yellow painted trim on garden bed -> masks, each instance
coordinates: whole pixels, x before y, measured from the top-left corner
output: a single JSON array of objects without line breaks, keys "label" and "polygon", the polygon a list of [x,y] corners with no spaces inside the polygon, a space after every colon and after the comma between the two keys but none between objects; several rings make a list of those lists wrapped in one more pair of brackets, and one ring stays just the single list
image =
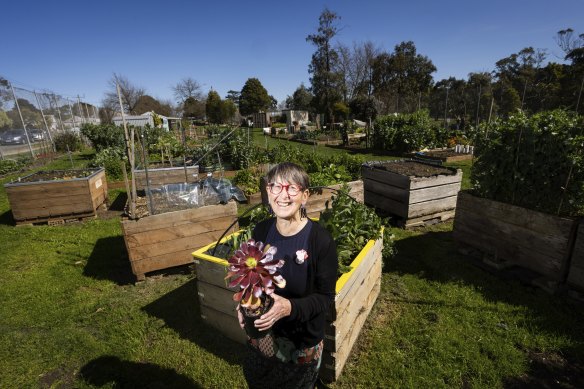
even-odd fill
[{"label": "yellow painted trim on garden bed", "polygon": [[347,282],[352,276],[355,270],[363,260],[375,243],[375,240],[369,240],[350,265],[351,269],[350,271],[341,275],[337,281],[335,291],[337,295],[342,289]]},{"label": "yellow painted trim on garden bed", "polygon": [[[335,293],[338,294],[354,273],[355,269],[358,267],[365,257],[375,244],[376,240],[369,240],[350,265],[351,269],[349,272],[342,274],[336,282]],[[204,253],[206,252],[215,246],[216,242],[214,242],[197,250],[192,253],[195,258],[212,262],[227,267],[228,265],[227,260],[212,256]],[[240,234],[244,230],[240,230],[223,238],[219,243],[223,243],[232,237]],[[381,232],[383,235],[383,226]]]}]

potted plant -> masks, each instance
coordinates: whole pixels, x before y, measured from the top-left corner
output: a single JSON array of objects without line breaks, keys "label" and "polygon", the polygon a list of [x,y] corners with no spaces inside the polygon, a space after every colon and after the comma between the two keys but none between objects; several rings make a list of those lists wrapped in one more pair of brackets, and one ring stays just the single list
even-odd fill
[{"label": "potted plant", "polygon": [[260,241],[250,239],[243,242],[228,261],[228,271],[226,279],[232,279],[228,286],[232,288],[238,287],[241,289],[233,295],[233,300],[239,303],[239,308],[245,320],[245,330],[250,338],[263,338],[269,331],[261,332],[255,328],[254,321],[269,310],[272,306],[274,301],[271,296],[276,287],[283,288],[286,282],[278,270],[284,265],[284,260],[274,258],[277,251],[276,246],[265,245]]}]

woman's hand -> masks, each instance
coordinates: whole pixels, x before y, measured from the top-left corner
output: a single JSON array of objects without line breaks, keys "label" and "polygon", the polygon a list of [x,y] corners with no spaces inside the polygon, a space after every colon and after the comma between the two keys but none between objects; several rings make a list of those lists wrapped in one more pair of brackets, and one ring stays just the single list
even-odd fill
[{"label": "woman's hand", "polygon": [[275,322],[282,318],[290,315],[291,311],[291,304],[289,300],[283,297],[277,295],[274,293],[270,296],[274,299],[274,303],[271,309],[254,322],[255,327],[261,331],[265,331],[269,329],[273,326]]}]

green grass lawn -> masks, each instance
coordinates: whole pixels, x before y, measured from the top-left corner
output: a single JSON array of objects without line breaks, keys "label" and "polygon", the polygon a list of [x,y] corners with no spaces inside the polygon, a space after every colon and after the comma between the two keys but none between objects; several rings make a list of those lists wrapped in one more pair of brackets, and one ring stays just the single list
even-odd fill
[{"label": "green grass lawn", "polygon": [[[156,273],[137,285],[131,283],[129,264],[118,217],[60,226],[13,227],[4,188],[0,186],[0,345],[0,388],[87,388],[106,387],[237,388],[245,386],[240,364],[245,348],[230,341],[205,325],[200,317],[195,274],[189,266]],[[429,387],[584,387],[584,309],[575,303],[481,269],[470,259],[459,254],[451,237],[452,222],[410,231],[395,229],[397,255],[385,259],[381,293],[342,375],[332,388]],[[80,167],[87,163],[87,155],[77,154],[73,165]],[[54,161],[50,168],[69,168],[70,160]],[[111,199],[123,192],[110,190]],[[458,165],[466,171],[471,163]],[[13,176],[0,180],[0,184],[10,181]]]}]

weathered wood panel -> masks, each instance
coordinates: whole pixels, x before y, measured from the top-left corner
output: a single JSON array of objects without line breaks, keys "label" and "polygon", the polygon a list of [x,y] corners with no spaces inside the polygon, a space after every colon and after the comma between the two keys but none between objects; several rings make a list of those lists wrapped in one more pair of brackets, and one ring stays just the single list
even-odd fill
[{"label": "weathered wood panel", "polygon": [[[199,166],[186,166],[186,176],[185,173],[185,168],[181,165],[180,167],[158,168],[148,169],[148,176],[151,189],[159,188],[166,184],[178,183],[182,183],[186,182],[190,183],[198,181]],[[136,182],[136,186],[138,190],[142,190],[146,189],[146,172],[142,169],[134,169],[134,175]]]},{"label": "weathered wood panel", "polygon": [[453,236],[455,240],[466,245],[477,248],[500,261],[518,265],[533,270],[554,281],[563,281],[562,267],[569,254],[569,239],[574,220],[555,216],[503,203],[477,197],[465,192],[461,192],[458,197],[457,210],[454,222]]},{"label": "weathered wood panel", "polygon": [[[354,344],[369,313],[379,293],[382,270],[382,256],[383,240],[379,239],[368,243],[352,264],[354,270],[344,275],[337,281],[335,303],[327,315],[325,346],[323,354],[323,365],[321,369],[321,376],[327,380],[334,381],[339,377]],[[201,306],[201,314],[207,323],[229,338],[242,343],[246,341],[245,333],[239,327],[235,310],[236,303],[231,299],[235,290],[228,290],[225,282],[226,268],[226,261],[203,254],[210,248],[206,246],[194,252],[199,292],[199,299]]]},{"label": "weathered wood panel", "polygon": [[79,215],[96,215],[96,209],[107,200],[107,184],[104,169],[98,169],[88,177],[66,180],[44,181],[23,183],[15,182],[5,184],[6,193],[11,206],[14,219],[18,222],[34,221],[46,219]]},{"label": "weathered wood panel", "polygon": [[571,264],[568,275],[567,282],[570,286],[572,286],[581,291],[584,291],[584,221],[581,221],[578,226],[571,258]]},{"label": "weathered wood panel", "polygon": [[240,327],[236,317],[216,310],[206,305],[201,304],[200,309],[201,313],[201,317],[205,322],[208,325],[219,331],[219,333],[236,342],[244,344],[248,341],[245,332]]},{"label": "weathered wood panel", "polygon": [[[231,201],[224,205],[214,205],[156,215],[151,215],[138,220],[126,220],[121,223],[125,242],[133,272],[139,280],[144,279],[146,273],[171,267],[193,263],[192,251],[216,241],[237,217],[237,206],[235,202]],[[238,229],[237,222],[233,229]]]}]

